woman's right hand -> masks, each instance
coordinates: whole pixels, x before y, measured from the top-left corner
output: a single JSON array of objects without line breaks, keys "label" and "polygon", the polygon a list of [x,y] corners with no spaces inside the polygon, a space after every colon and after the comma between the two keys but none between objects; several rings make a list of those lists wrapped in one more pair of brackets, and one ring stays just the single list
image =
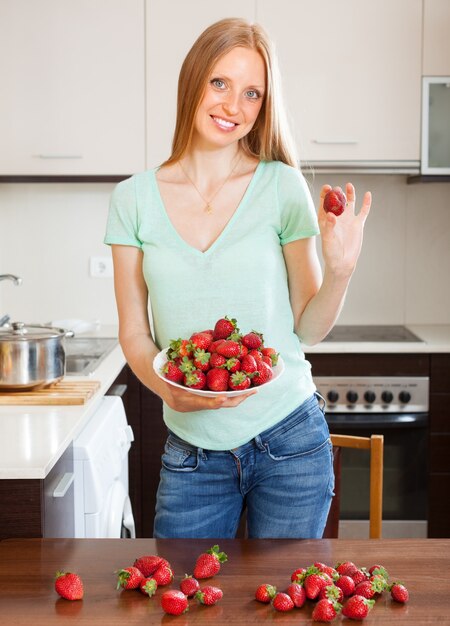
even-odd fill
[{"label": "woman's right hand", "polygon": [[161,380],[163,387],[158,391],[160,396],[167,405],[172,409],[179,412],[189,412],[205,410],[213,410],[221,408],[231,408],[238,405],[250,396],[258,392],[256,389],[249,390],[249,393],[231,397],[227,397],[219,395],[210,397],[201,396],[180,388],[174,386]]}]

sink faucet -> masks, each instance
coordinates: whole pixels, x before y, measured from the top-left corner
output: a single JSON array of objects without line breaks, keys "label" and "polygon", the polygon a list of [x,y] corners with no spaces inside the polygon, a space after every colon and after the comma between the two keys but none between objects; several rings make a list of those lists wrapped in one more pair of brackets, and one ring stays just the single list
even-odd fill
[{"label": "sink faucet", "polygon": [[20,285],[22,281],[22,278],[14,275],[12,274],[0,274],[0,281],[5,280],[11,280],[16,285]]}]

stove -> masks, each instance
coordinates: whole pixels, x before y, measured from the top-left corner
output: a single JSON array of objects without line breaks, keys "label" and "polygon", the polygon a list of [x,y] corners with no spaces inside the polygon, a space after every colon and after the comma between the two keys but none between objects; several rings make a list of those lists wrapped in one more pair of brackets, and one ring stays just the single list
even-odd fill
[{"label": "stove", "polygon": [[424,342],[420,338],[403,325],[337,325],[331,331],[323,340],[329,342],[392,342],[396,343],[413,342],[417,343]]}]

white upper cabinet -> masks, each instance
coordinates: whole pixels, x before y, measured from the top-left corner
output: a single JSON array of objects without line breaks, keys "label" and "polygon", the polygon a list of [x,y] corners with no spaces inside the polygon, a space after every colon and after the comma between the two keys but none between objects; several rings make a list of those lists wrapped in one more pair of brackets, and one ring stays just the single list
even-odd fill
[{"label": "white upper cabinet", "polygon": [[424,0],[423,55],[423,75],[428,76],[450,76],[450,0]]},{"label": "white upper cabinet", "polygon": [[0,152],[0,175],[110,175],[131,173],[145,168],[145,33],[144,0],[0,0],[0,65],[1,87],[0,110],[0,133],[2,148]]},{"label": "white upper cabinet", "polygon": [[178,76],[183,61],[193,43],[205,28],[216,21],[229,17],[241,17],[255,22],[255,0],[229,0],[225,3],[202,0],[183,1],[179,0],[147,0],[147,59],[146,63],[147,77],[147,167],[155,167],[170,156],[173,134],[176,118],[177,90]]},{"label": "white upper cabinet", "polygon": [[263,25],[275,41],[278,51],[285,95],[302,162],[321,164],[328,162],[362,162],[372,163],[407,162],[416,165],[420,157],[421,55],[422,27],[422,0],[277,0],[257,0],[257,21]]}]

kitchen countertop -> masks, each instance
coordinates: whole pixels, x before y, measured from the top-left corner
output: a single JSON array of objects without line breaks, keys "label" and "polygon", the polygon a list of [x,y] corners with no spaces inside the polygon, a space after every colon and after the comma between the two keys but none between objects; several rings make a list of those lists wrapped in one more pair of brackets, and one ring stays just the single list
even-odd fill
[{"label": "kitchen countertop", "polygon": [[[311,616],[315,603],[309,599],[302,608],[279,614],[269,605],[258,603],[254,598],[255,589],[261,584],[270,582],[283,592],[289,584],[292,572],[299,567],[306,567],[317,561],[334,566],[338,562],[351,560],[358,566],[384,565],[392,580],[400,580],[409,590],[410,598],[407,604],[394,603],[387,590],[377,599],[365,622],[382,626],[392,622],[399,626],[419,626],[449,623],[447,592],[450,586],[450,539],[345,540],[341,539],[306,540],[270,539],[235,540],[194,539],[20,539],[0,541],[0,591],[1,621],[4,626],[49,626],[62,623],[98,625],[171,624],[178,626],[209,625],[214,626],[270,623],[297,624],[313,624]],[[224,596],[214,607],[200,606],[195,599],[189,600],[189,611],[177,617],[165,615],[160,604],[161,593],[170,588],[178,589],[185,572],[191,573],[197,556],[216,542],[229,557],[216,577],[200,583],[220,587]],[[175,577],[170,586],[158,588],[155,595],[150,598],[135,590],[116,590],[116,570],[132,565],[137,556],[156,554],[170,560]],[[70,602],[59,597],[54,590],[54,575],[57,570],[76,572],[83,578],[84,598],[80,601]],[[347,619],[338,615],[333,624],[352,623]]]}]

